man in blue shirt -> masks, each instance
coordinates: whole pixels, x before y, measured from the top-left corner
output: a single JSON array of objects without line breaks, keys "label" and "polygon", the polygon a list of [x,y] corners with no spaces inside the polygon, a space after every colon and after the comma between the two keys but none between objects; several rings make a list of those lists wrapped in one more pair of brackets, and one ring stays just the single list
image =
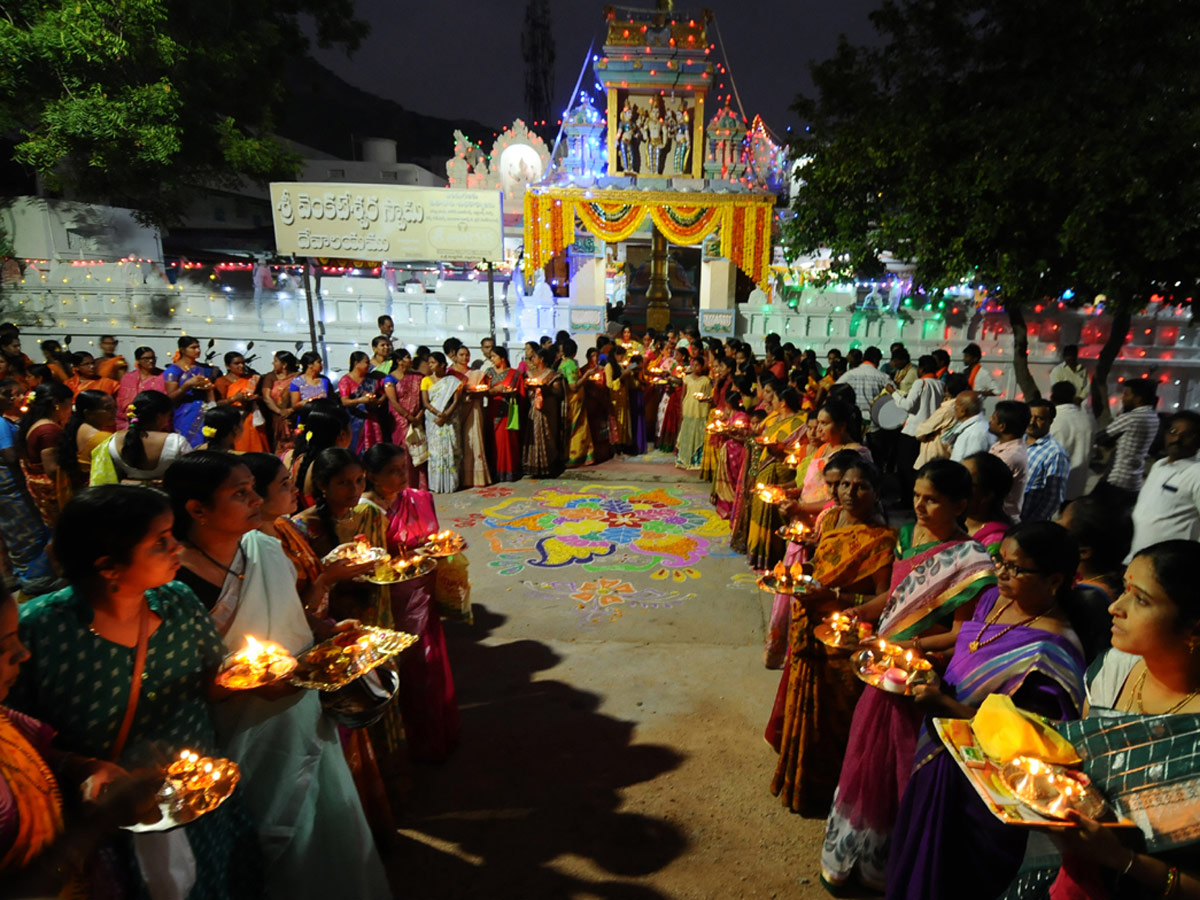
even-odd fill
[{"label": "man in blue shirt", "polygon": [[1021,522],[1050,521],[1055,517],[1064,501],[1070,469],[1070,456],[1062,445],[1048,434],[1056,413],[1055,405],[1047,399],[1037,399],[1029,404],[1030,420],[1026,433],[1026,447],[1028,462],[1028,478],[1021,510]]}]

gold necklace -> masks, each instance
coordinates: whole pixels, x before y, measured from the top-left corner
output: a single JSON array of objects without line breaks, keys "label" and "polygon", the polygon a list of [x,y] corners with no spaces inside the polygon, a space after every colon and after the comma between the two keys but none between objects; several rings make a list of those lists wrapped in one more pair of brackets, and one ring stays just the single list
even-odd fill
[{"label": "gold necklace", "polygon": [[974,652],[982,647],[995,641],[1017,627],[1029,625],[1045,616],[1046,612],[1041,613],[1010,625],[995,635],[985,640],[981,640],[982,636],[989,627],[996,624],[1005,611],[1014,603],[1016,599],[1008,601],[1001,609],[986,620],[975,639],[968,644],[969,652]]},{"label": "gold necklace", "polygon": [[[1148,671],[1145,667],[1135,684],[1134,693],[1134,701],[1139,712],[1144,715],[1148,714],[1144,708],[1142,692]],[[1199,694],[1200,694],[1200,688],[1187,694],[1184,698],[1169,709],[1161,713],[1156,713],[1153,715],[1169,715],[1175,713]]]}]

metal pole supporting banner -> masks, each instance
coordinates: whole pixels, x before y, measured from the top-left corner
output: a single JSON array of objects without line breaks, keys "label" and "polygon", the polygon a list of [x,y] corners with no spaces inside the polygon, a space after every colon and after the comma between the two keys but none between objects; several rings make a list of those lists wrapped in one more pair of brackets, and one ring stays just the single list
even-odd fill
[{"label": "metal pole supporting banner", "polygon": [[494,267],[493,263],[489,261],[487,265],[488,293],[489,323],[489,334],[495,339],[496,332],[495,313],[494,276]]},{"label": "metal pole supporting banner", "polygon": [[305,259],[304,279],[306,303],[311,345],[314,352],[319,352],[317,341],[316,325],[311,280],[312,258]]}]

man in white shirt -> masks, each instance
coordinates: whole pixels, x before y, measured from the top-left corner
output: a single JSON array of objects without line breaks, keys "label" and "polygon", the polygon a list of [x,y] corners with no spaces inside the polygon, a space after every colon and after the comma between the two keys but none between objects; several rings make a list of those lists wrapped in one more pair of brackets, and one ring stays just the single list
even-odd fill
[{"label": "man in white shirt", "polygon": [[[945,385],[936,377],[937,363],[932,354],[919,357],[917,369],[919,376],[906,393],[902,393],[894,383],[887,388],[897,406],[908,414],[901,429],[896,450],[896,472],[907,482],[915,481],[914,464],[920,450],[920,444],[916,435],[918,427],[937,411],[945,391]],[[894,354],[893,361],[898,358]]]},{"label": "man in white shirt", "polygon": [[1069,502],[1083,495],[1086,489],[1094,430],[1093,420],[1080,406],[1081,398],[1075,393],[1075,384],[1065,381],[1053,384],[1049,397],[1055,408],[1055,416],[1050,428],[1050,435],[1061,444],[1070,457],[1070,471],[1068,477],[1065,501]]},{"label": "man in white shirt", "polygon": [[1062,350],[1063,361],[1052,369],[1049,377],[1051,388],[1060,383],[1069,383],[1075,390],[1075,397],[1081,400],[1086,397],[1088,385],[1088,371],[1078,362],[1078,349],[1076,345],[1065,345]]},{"label": "man in white shirt", "polygon": [[1168,420],[1165,442],[1167,456],[1154,464],[1148,472],[1132,513],[1134,534],[1128,561],[1140,550],[1166,540],[1200,540],[1200,460],[1196,457],[1200,447],[1200,414],[1192,411],[1181,411]]},{"label": "man in white shirt", "polygon": [[996,395],[997,391],[996,383],[987,371],[982,361],[982,350],[977,344],[971,343],[964,348],[963,355],[964,373],[967,377],[971,390],[986,398]]},{"label": "man in white shirt", "polygon": [[[914,435],[920,443],[919,453],[913,467],[919,470],[925,463],[936,458],[950,458],[951,449],[942,439],[957,424],[956,407],[956,398],[967,389],[967,381],[964,375],[955,372],[944,380],[945,390],[942,402],[936,411],[917,427]],[[941,362],[935,355],[935,360],[940,368]]]},{"label": "man in white shirt", "polygon": [[988,420],[982,416],[983,398],[975,391],[964,391],[955,398],[955,413],[958,420],[957,424],[942,437],[942,441],[950,448],[950,459],[960,462],[969,456],[981,452],[988,452],[995,440],[990,431]]},{"label": "man in white shirt", "polygon": [[862,364],[849,370],[837,380],[837,384],[849,384],[854,388],[856,401],[864,420],[869,421],[872,404],[891,382],[890,378],[878,369],[882,356],[880,349],[873,346],[864,350]]},{"label": "man in white shirt", "polygon": [[1021,509],[1028,477],[1028,456],[1025,439],[1031,416],[1029,408],[1024,402],[1003,400],[998,403],[989,420],[989,428],[997,440],[988,451],[1006,463],[1013,475],[1013,485],[1003,504],[1004,511],[1015,524],[1021,520]]}]

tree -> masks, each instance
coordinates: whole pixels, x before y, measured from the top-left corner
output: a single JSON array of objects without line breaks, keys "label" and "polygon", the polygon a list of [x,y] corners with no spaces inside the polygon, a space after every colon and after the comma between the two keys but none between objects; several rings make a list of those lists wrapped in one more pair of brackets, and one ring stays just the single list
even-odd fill
[{"label": "tree", "polygon": [[0,133],[18,135],[14,159],[38,172],[48,190],[82,200],[135,208],[146,220],[166,225],[182,216],[185,204],[204,188],[233,186],[245,177],[260,182],[294,176],[299,160],[269,135],[285,89],[281,76],[287,58],[305,54],[310,44],[303,25],[310,22],[319,45],[356,48],[366,26],[354,18],[353,0],[217,0],[205,3],[150,0],[18,0],[5,4],[5,16],[0,18]]},{"label": "tree", "polygon": [[813,67],[817,96],[798,98],[795,108],[809,124],[794,150],[807,159],[784,240],[792,256],[827,247],[834,251],[830,278],[880,271],[879,254],[885,249],[916,263],[915,281],[938,291],[967,281],[996,291],[1013,325],[1017,381],[1028,398],[1040,393],[1028,371],[1025,308],[1073,288],[1080,303],[1104,293],[1114,317],[1112,338],[1102,352],[1093,384],[1101,397],[1133,313],[1158,291],[1189,299],[1200,273],[1200,158],[1194,150],[1200,140],[1200,79],[1190,61],[1190,37],[1200,25],[1200,6],[1164,0],[1062,0],[1054,5],[1025,0],[888,0],[872,17],[881,40],[875,47],[854,47],[843,41],[833,58]]}]

